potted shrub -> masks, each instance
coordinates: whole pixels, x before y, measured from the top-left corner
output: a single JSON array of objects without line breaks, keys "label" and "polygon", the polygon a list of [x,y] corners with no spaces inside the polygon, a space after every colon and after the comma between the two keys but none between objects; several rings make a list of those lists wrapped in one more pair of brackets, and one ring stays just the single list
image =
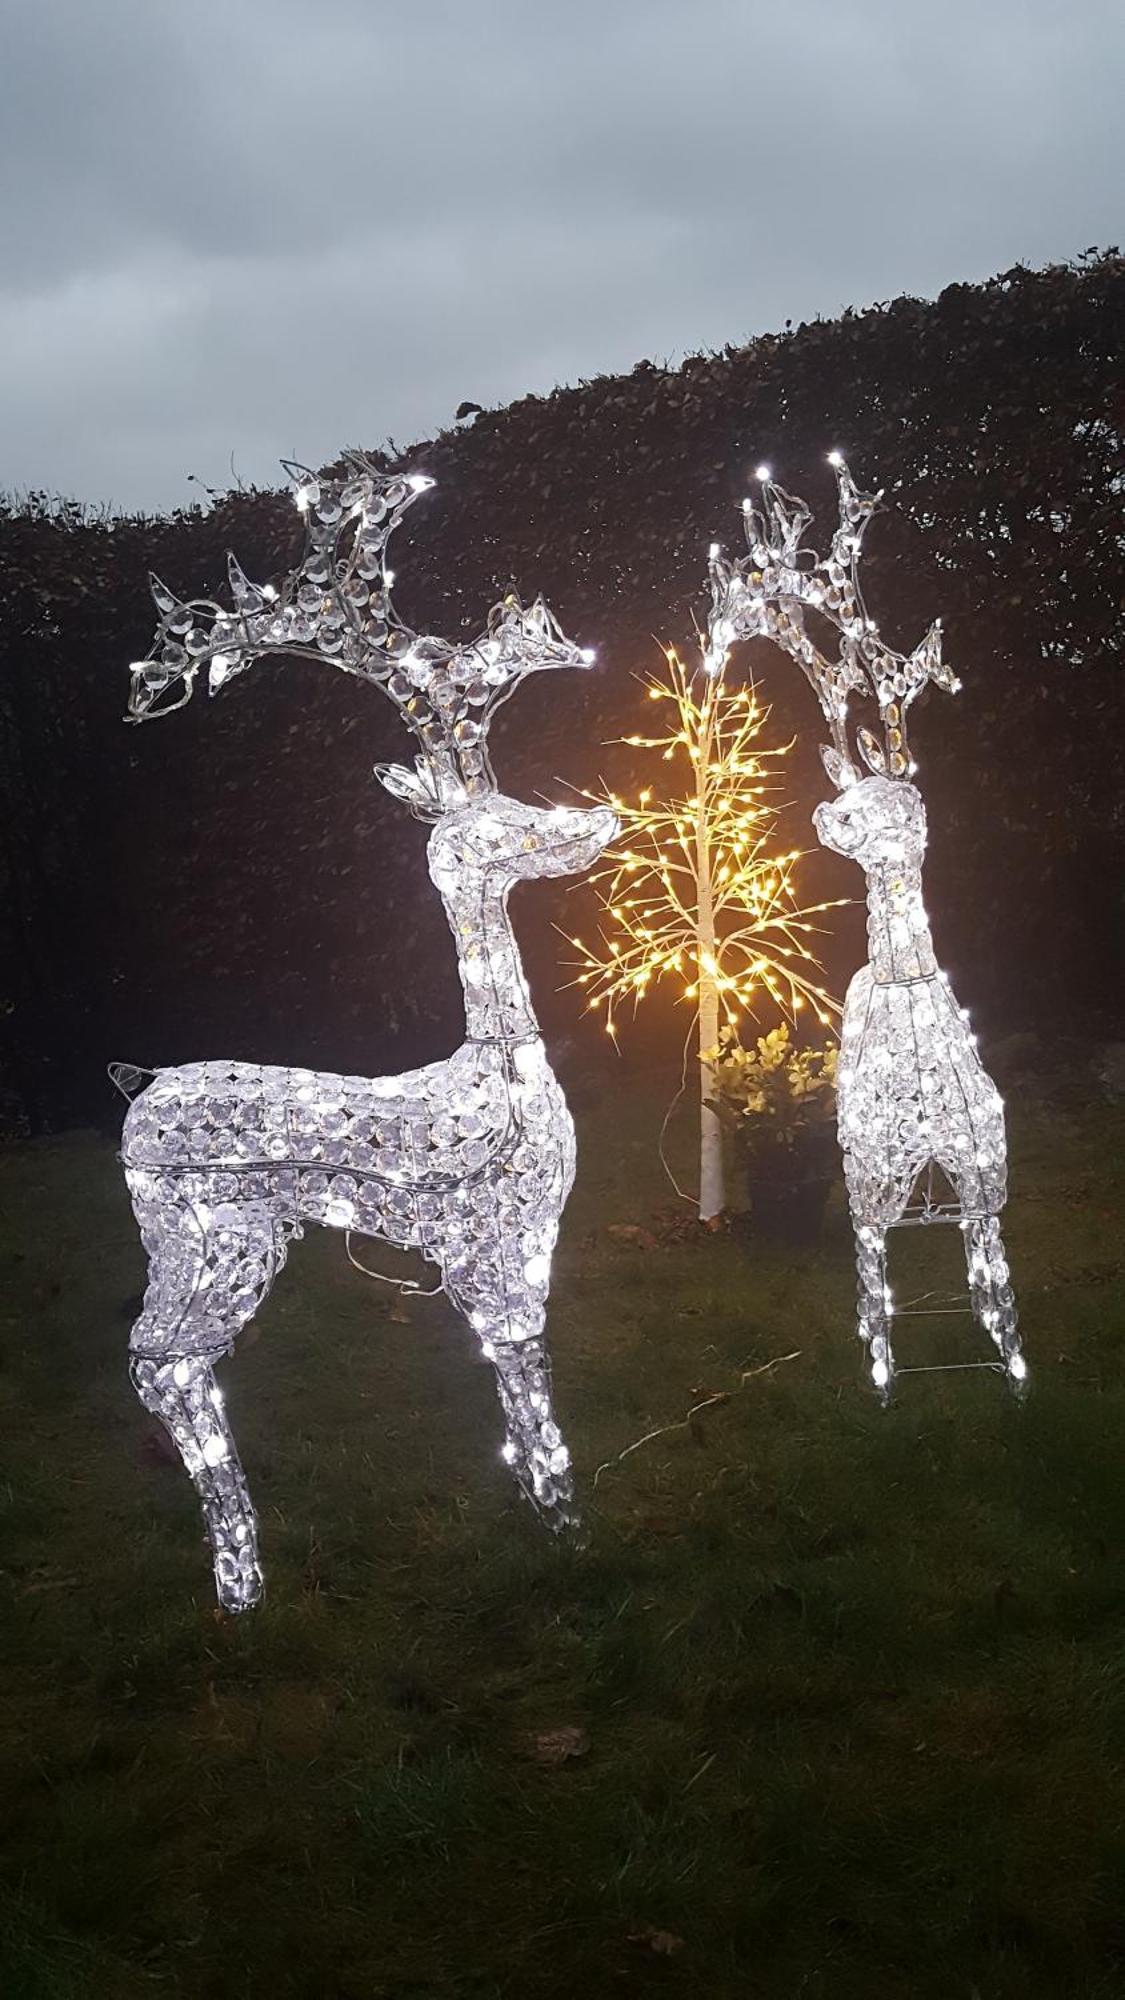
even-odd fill
[{"label": "potted shrub", "polygon": [[829,1192],[840,1171],[835,1119],[836,1047],[817,1048],[794,1045],[784,1024],[744,1048],[733,1029],[726,1028],[708,1062],[713,1086],[712,1106],[732,1137],[743,1168],[753,1223],[764,1232],[790,1242],[810,1243],[818,1237]]}]

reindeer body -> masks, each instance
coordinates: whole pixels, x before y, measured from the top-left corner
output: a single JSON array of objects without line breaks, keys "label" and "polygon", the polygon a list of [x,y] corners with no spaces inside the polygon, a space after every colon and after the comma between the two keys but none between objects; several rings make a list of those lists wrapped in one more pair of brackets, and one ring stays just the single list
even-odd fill
[{"label": "reindeer body", "polygon": [[469,1323],[495,1373],[507,1430],[502,1454],[543,1517],[556,1528],[572,1520],[569,1458],[553,1415],[544,1329],[552,1253],[575,1168],[574,1127],[539,1034],[506,905],[513,883],[587,869],[617,830],[609,809],[531,807],[498,794],[487,756],[487,716],[526,672],[593,661],[560,634],[545,607],[506,600],[479,641],[459,647],[410,635],[392,614],[383,552],[390,528],[428,479],[398,480],[357,459],[351,482],[309,481],[299,492],[310,544],[302,567],[280,593],[251,586],[232,561],[235,614],[203,600],[186,606],[154,581],[161,622],[153,658],[134,667],[132,712],[138,718],[187,701],[200,663],[209,658],[212,693],[264,651],[308,649],[385,688],[424,747],[414,771],[392,764],[376,771],[388,790],[433,824],[427,859],[452,929],[465,999],[466,1041],[447,1059],[398,1076],[377,1079],[235,1062],[204,1062],[161,1071],[129,1107],[121,1158],[151,1269],[143,1307],[130,1341],[132,1380],[143,1402],[167,1427],[197,1488],[210,1535],[219,1603],[237,1613],[261,1597],[255,1516],[212,1367],[255,1313],[308,1222],[414,1249],[439,1269],[441,1286]]},{"label": "reindeer body", "polygon": [[[838,796],[818,806],[812,818],[822,844],[858,862],[867,881],[869,961],[852,979],[846,996],[837,1073],[838,1128],[857,1247],[860,1335],[866,1344],[874,1386],[885,1400],[895,1372],[890,1330],[895,1308],[886,1280],[886,1231],[906,1221],[959,1223],[965,1242],[971,1308],[997,1349],[1001,1369],[1017,1389],[1027,1380],[998,1216],[1006,1195],[1006,1146],[1002,1103],[977,1054],[974,1038],[935,957],[920,884],[927,823],[906,743],[906,710],[928,682],[955,692],[959,684],[942,657],[939,622],[909,656],[891,650],[868,615],[859,579],[860,545],[880,497],[858,492],[839,453],[832,454],[839,490],[839,522],[826,559],[817,559],[802,541],[812,514],[804,502],[782,491],[762,467],[763,506],[743,505],[750,554],[735,564],[712,549],[712,643],[721,650],[738,638],[768,637],[797,661],[817,696],[834,740],[821,754]],[[882,745],[866,727],[857,731],[858,762],[854,761],[845,726],[850,699],[874,694],[883,728]],[[841,638],[836,657],[821,651],[805,626],[807,609]],[[934,1165],[946,1175],[955,1199],[934,1204],[929,1183]]]},{"label": "reindeer body", "polygon": [[505,1457],[542,1514],[557,1526],[569,1520],[570,1461],[553,1415],[543,1334],[552,1254],[575,1167],[573,1124],[535,1023],[507,911],[507,891],[518,875],[559,875],[589,864],[615,830],[610,812],[533,808],[490,797],[449,816],[431,836],[431,869],[455,925],[469,1036],[449,1059],[396,1077],[375,1079],[248,1064],[207,1062],[162,1071],[129,1108],[122,1139],[127,1181],[151,1265],[147,1295],[131,1339],[132,1379],[144,1403],[166,1423],[198,1488],[212,1542],[219,1599],[230,1610],[246,1609],[261,1593],[254,1516],[211,1366],[256,1311],[284,1263],[289,1243],[309,1221],[413,1248],[439,1267],[444,1290],[467,1319],[494,1367],[506,1421]]},{"label": "reindeer body", "polygon": [[849,1191],[856,1209],[887,1224],[900,1219],[920,1174],[933,1162],[943,1171],[969,1213],[998,1211],[1006,1198],[1003,1107],[998,1093],[982,1066],[972,1035],[943,972],[909,981],[881,981],[869,964],[854,975],[847,990],[842,1027],[843,1062],[837,1070],[838,1130]]}]

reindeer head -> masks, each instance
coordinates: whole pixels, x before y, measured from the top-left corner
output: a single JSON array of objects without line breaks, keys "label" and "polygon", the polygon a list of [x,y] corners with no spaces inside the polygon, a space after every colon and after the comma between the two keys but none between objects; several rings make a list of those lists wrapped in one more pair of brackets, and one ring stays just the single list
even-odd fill
[{"label": "reindeer head", "polygon": [[609,808],[536,807],[495,794],[448,806],[429,840],[429,868],[434,884],[447,899],[466,887],[476,897],[504,896],[517,881],[566,876],[586,871],[617,833],[617,820]]},{"label": "reindeer head", "polygon": [[[832,752],[824,761],[843,799],[845,789],[867,790],[847,739],[847,708],[852,695],[875,697],[883,741],[863,726],[855,733],[859,761],[884,784],[912,791],[907,782],[913,770],[907,738],[907,709],[929,680],[953,692],[961,685],[941,657],[940,620],[908,657],[885,646],[864,602],[858,571],[863,537],[882,496],[859,493],[839,452],[830,453],[838,483],[839,523],[825,559],[803,546],[812,511],[774,482],[767,467],[759,468],[763,505],[743,502],[749,555],[732,563],[716,545],[711,552],[712,606],[709,623],[710,650],[721,657],[736,639],[766,636],[796,659],[812,686],[832,732]],[[811,609],[839,638],[835,658],[824,654],[807,631],[806,614]],[[860,808],[854,795],[843,820],[851,824]]]},{"label": "reindeer head", "polygon": [[926,845],[926,818],[921,797],[913,783],[878,775],[860,779],[850,766],[841,766],[835,750],[822,749],[824,763],[839,790],[836,799],[820,803],[812,815],[819,841],[829,849],[857,862],[866,872],[882,863],[904,873],[920,869]]}]

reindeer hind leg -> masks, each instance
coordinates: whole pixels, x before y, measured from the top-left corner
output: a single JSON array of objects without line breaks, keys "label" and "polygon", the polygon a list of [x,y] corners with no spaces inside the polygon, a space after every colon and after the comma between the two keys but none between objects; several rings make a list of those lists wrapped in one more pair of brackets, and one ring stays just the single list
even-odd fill
[{"label": "reindeer hind leg", "polygon": [[256,1522],[245,1479],[212,1365],[219,1354],[227,1351],[268,1290],[280,1260],[269,1222],[257,1217],[215,1229],[202,1227],[194,1210],[187,1208],[142,1215],[142,1231],[152,1259],[144,1307],[131,1338],[130,1377],[143,1405],[165,1426],[196,1488],[212,1548],[217,1597],[222,1608],[236,1614],[260,1600],[263,1584],[258,1558]]},{"label": "reindeer hind leg", "polygon": [[256,1523],[245,1480],[209,1355],[182,1354],[166,1361],[133,1355],[129,1374],[141,1402],[163,1425],[178,1450],[198,1495],[212,1549],[217,1598],[222,1608],[235,1614],[251,1607],[261,1598],[263,1585],[257,1550]]},{"label": "reindeer hind leg", "polygon": [[997,1348],[1008,1383],[1017,1394],[1025,1392],[1028,1376],[1027,1365],[1020,1342],[1016,1306],[998,1217],[994,1214],[966,1218],[961,1225],[964,1241],[971,1305],[975,1317]]}]

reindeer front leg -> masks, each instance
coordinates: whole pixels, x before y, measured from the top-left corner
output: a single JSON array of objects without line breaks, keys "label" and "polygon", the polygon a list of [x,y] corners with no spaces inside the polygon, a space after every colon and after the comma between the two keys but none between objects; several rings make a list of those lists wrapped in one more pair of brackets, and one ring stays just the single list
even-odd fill
[{"label": "reindeer front leg", "polygon": [[853,1217],[856,1241],[858,1312],[857,1331],[867,1350],[872,1382],[883,1404],[889,1402],[894,1376],[894,1358],[890,1335],[890,1305],[886,1271],[886,1235],[883,1227]]},{"label": "reindeer front leg", "polygon": [[884,1157],[874,1158],[853,1149],[844,1152],[844,1165],[856,1246],[858,1309],[857,1331],[867,1350],[872,1383],[884,1407],[889,1402],[894,1386],[895,1360],[890,1333],[894,1310],[887,1274],[887,1231],[905,1212],[915,1171],[909,1165],[899,1181],[887,1172]]},{"label": "reindeer front leg", "polygon": [[884,1406],[892,1393],[895,1365],[891,1339],[892,1298],[887,1283],[887,1227],[903,1213],[910,1185],[894,1178],[889,1155],[895,1112],[880,1081],[873,1082],[863,1062],[863,1039],[872,1015],[870,972],[865,967],[849,987],[843,1024],[841,1070],[838,1094],[838,1129],[855,1240],[857,1275],[857,1331],[866,1348],[872,1383]]},{"label": "reindeer front leg", "polygon": [[544,1522],[555,1531],[562,1531],[578,1524],[569,1454],[555,1420],[551,1396],[550,1364],[545,1344],[542,1340],[487,1342],[505,1418],[505,1440],[501,1454]]},{"label": "reindeer front leg", "polygon": [[480,1341],[482,1354],[493,1366],[506,1428],[501,1454],[545,1524],[560,1532],[578,1526],[570,1458],[554,1415],[549,1357],[544,1336],[550,1255],[539,1247],[523,1253],[506,1241],[493,1244],[454,1276],[447,1274],[446,1287]]}]

